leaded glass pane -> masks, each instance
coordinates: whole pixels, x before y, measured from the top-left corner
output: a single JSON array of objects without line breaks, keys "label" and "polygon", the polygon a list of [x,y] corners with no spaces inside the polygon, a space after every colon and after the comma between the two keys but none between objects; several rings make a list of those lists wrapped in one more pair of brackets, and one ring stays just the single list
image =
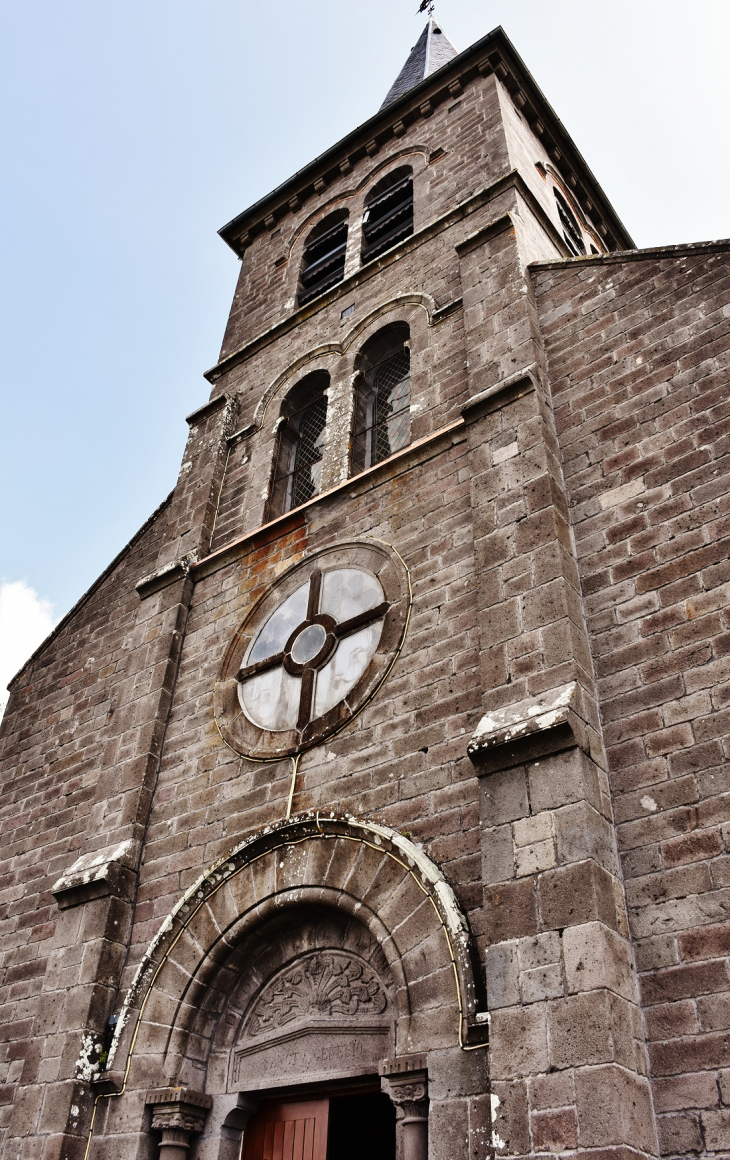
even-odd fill
[{"label": "leaded glass pane", "polygon": [[296,725],[298,716],[301,688],[301,678],[290,676],[280,665],[245,681],[240,687],[239,694],[243,710],[252,722],[261,728],[272,731],[282,731],[293,729]]},{"label": "leaded glass pane", "polygon": [[332,615],[339,624],[346,621],[362,612],[379,604],[384,600],[383,589],[375,576],[358,568],[329,570],[323,574],[320,608],[321,612]]},{"label": "leaded glass pane", "polygon": [[354,686],[363,674],[376,651],[384,623],[382,619],[355,632],[341,640],[337,649],[332,658],[317,674],[313,718],[322,716],[340,702]]},{"label": "leaded glass pane", "polygon": [[309,589],[308,581],[300,587],[279,606],[268,619],[258,634],[244,659],[244,666],[256,663],[283,651],[286,642],[293,631],[306,617]]}]

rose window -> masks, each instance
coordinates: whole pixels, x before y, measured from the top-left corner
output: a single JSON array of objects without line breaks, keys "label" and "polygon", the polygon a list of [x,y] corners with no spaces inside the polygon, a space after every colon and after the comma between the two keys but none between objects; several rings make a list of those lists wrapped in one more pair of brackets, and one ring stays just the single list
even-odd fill
[{"label": "rose window", "polygon": [[395,552],[376,542],[340,545],[304,559],[265,588],[229,646],[215,692],[215,718],[223,739],[242,755],[261,760],[276,760],[314,746],[344,726],[371,698],[388,673],[402,645],[410,612],[410,589],[407,570]]},{"label": "rose window", "polygon": [[263,729],[278,731],[293,729],[304,730],[312,720],[323,716],[343,699],[365,672],[378,644],[389,605],[376,577],[358,568],[339,569],[323,572],[315,567],[308,581],[296,589],[271,615],[252,642],[238,676],[242,708],[251,721]]}]

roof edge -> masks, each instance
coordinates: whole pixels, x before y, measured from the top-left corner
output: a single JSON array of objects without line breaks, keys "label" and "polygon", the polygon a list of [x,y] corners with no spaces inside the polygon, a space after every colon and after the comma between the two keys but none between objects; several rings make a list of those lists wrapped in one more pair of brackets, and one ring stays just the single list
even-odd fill
[{"label": "roof edge", "polygon": [[56,637],[89,600],[158,518],[169,504],[174,493],[174,488],[154,511],[103,571],[49,633],[7,684],[7,690],[11,691],[26,670]]},{"label": "roof edge", "polygon": [[511,80],[519,97],[523,114],[531,110],[542,129],[540,136],[554,137],[558,158],[579,172],[593,205],[592,213],[603,219],[610,228],[619,247],[626,250],[635,248],[634,242],[590,168],[501,26],[497,27],[363,123],[219,229],[218,234],[240,258],[246,246],[238,243],[247,226],[263,228],[264,219],[277,210],[288,212],[287,200],[315,180],[316,176],[352,154],[365,151],[365,142],[387,130],[389,123],[396,124],[411,107],[419,105],[428,93],[434,95],[446,86],[451,75],[475,70],[489,51],[503,58],[490,68],[509,89]]},{"label": "roof edge", "polygon": [[706,241],[670,244],[661,246],[612,251],[605,254],[595,254],[572,256],[570,258],[542,260],[529,263],[528,269],[537,271],[573,267],[578,264],[603,265],[622,262],[668,258],[678,258],[695,254],[730,252],[730,238]]}]

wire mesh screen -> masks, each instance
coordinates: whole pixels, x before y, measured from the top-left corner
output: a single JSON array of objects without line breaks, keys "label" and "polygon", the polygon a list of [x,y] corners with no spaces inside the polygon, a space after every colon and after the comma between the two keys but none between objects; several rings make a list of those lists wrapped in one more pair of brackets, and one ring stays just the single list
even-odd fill
[{"label": "wire mesh screen", "polygon": [[298,435],[291,481],[291,501],[289,507],[294,508],[307,501],[320,490],[327,409],[327,399],[323,395],[300,413],[298,425]]},{"label": "wire mesh screen", "polygon": [[408,347],[404,347],[382,362],[367,377],[368,381],[361,389],[356,412],[356,424],[353,439],[353,469],[358,470],[382,461],[395,452],[407,446],[410,440],[410,353]]}]

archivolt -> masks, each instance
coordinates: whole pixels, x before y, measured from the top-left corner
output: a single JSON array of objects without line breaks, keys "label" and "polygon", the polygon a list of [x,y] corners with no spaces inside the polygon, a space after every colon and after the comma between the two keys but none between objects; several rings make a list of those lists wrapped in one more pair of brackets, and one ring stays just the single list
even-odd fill
[{"label": "archivolt", "polygon": [[261,429],[270,402],[304,367],[320,359],[344,355],[352,344],[380,317],[400,308],[411,306],[419,307],[425,310],[430,325],[437,306],[432,296],[424,293],[413,292],[400,295],[376,307],[356,324],[345,334],[340,342],[323,344],[304,354],[277,376],[264,393],[256,409],[253,421],[257,429]]},{"label": "archivolt", "polygon": [[[455,1006],[451,1033],[444,1023],[441,1034],[465,1049],[482,1044],[487,1026],[477,1009],[485,1010],[468,923],[449,882],[420,846],[385,825],[354,818],[309,814],[272,826],[239,844],[227,857],[216,862],[185,893],[163,923],[143,957],[122,1008],[108,1066],[124,1072],[124,1086],[139,1038],[143,1054],[158,1053],[160,1031],[166,1026],[168,1046],[181,1007],[205,982],[206,971],[212,971],[223,947],[230,950],[243,927],[277,907],[308,901],[319,891],[321,904],[343,906],[368,926],[390,961],[396,986],[410,989],[424,976],[423,963],[443,981],[452,976],[451,996],[442,990],[441,1016]],[[424,1051],[440,1037],[429,1011],[409,1015],[406,1000],[399,1007],[410,1029],[400,1050]],[[151,1036],[158,1044],[157,1050],[146,1040]]]},{"label": "archivolt", "polygon": [[380,161],[358,182],[357,186],[341,191],[324,203],[317,206],[299,225],[289,239],[285,247],[286,257],[289,261],[293,249],[301,236],[314,226],[316,222],[338,207],[344,207],[346,203],[356,196],[385,170],[408,156],[423,156],[425,164],[429,154],[429,148],[424,145],[413,145],[397,151]]}]

